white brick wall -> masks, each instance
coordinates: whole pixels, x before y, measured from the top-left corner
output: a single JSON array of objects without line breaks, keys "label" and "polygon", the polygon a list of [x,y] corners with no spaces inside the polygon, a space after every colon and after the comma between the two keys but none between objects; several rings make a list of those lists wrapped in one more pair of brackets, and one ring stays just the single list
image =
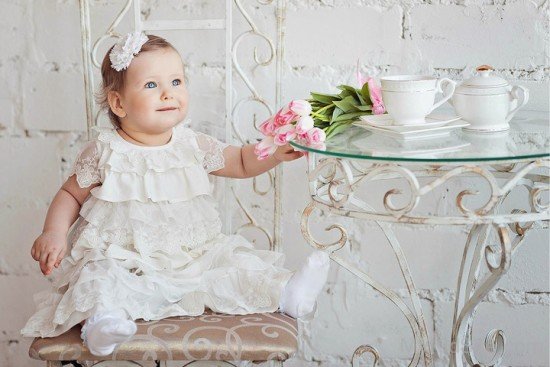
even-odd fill
[{"label": "white brick wall", "polygon": [[[527,86],[532,91],[528,109],[549,111],[549,2],[541,0],[447,0],[425,1],[385,0],[289,0],[287,9],[285,62],[283,84],[284,100],[307,96],[310,90],[331,92],[339,83],[355,83],[355,61],[360,58],[363,66],[386,74],[402,72],[427,73],[462,80],[479,64],[490,63],[509,81]],[[48,285],[29,254],[30,245],[41,229],[46,211],[84,137],[85,126],[78,0],[0,1],[0,168],[0,249],[0,360],[0,366],[41,366],[26,356],[30,341],[20,337],[19,330],[32,310],[32,294]],[[318,316],[305,330],[303,351],[284,366],[348,366],[353,349],[362,344],[373,344],[381,350],[385,366],[405,365],[412,352],[412,334],[402,314],[388,301],[334,265],[325,291],[320,298]],[[474,331],[475,350],[483,357],[483,336],[497,326],[507,333],[505,366],[548,366],[549,276],[548,232],[534,231],[514,258],[512,268],[478,310]],[[464,228],[440,228],[418,227],[397,230],[419,289],[437,366],[447,364],[456,277],[466,234]],[[162,33],[179,47],[187,64],[192,104],[190,115],[196,127],[223,136],[224,90],[223,34],[212,32],[192,32],[182,35]],[[297,268],[311,250],[303,239],[297,224],[308,200],[304,160],[284,165],[283,247],[289,268]],[[347,221],[353,250],[343,249],[352,259],[385,284],[403,293],[404,285],[389,247],[375,226]],[[156,19],[178,12],[187,19],[222,16],[223,3],[215,0],[171,1],[161,2],[144,0],[144,13]],[[107,27],[124,0],[93,1],[94,36]],[[252,1],[244,1],[257,25],[268,34],[273,32],[273,12]],[[259,81],[257,87],[268,100],[273,100],[272,70],[257,69],[252,73]],[[443,212],[450,209],[445,202],[433,199],[429,204]],[[247,28],[241,18],[235,26],[236,33]],[[249,54],[243,51],[244,64],[250,66]],[[265,54],[265,44],[259,44],[259,52]]]}]

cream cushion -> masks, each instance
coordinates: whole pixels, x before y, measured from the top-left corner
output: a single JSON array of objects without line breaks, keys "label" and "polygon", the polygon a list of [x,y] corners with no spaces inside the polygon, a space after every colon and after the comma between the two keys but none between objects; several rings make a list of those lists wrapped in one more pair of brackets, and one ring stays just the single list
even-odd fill
[{"label": "cream cushion", "polygon": [[285,360],[291,357],[297,350],[297,324],[296,320],[282,313],[268,313],[244,315],[227,315],[207,311],[202,316],[188,317],[175,317],[149,322],[137,320],[138,331],[130,340],[120,345],[111,355],[101,358],[91,354],[82,343],[80,336],[80,326],[76,326],[60,336],[49,338],[35,338],[28,353],[34,359],[55,361],[74,360],[131,360],[135,361],[154,360],[208,360],[247,361]]}]

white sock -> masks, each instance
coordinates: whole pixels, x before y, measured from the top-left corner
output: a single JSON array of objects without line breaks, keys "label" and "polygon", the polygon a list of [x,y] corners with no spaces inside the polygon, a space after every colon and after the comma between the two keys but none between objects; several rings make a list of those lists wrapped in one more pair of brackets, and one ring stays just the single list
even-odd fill
[{"label": "white sock", "polygon": [[105,356],[111,354],[118,345],[132,337],[137,332],[137,327],[134,321],[128,319],[126,312],[122,310],[110,311],[97,313],[88,319],[82,328],[81,337],[91,353],[97,356]]},{"label": "white sock", "polygon": [[329,256],[324,251],[316,251],[308,256],[305,264],[290,279],[284,288],[280,302],[280,310],[292,317],[299,318],[311,313],[314,309],[317,297],[323,288],[326,282],[328,274],[330,262]]}]

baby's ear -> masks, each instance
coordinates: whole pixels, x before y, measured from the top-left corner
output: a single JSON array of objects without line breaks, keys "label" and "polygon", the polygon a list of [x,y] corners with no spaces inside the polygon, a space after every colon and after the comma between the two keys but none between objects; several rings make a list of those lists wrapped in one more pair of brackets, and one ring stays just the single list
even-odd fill
[{"label": "baby's ear", "polygon": [[127,116],[126,112],[125,112],[121,102],[121,95],[116,91],[112,91],[108,92],[108,101],[110,108],[113,112],[114,114],[120,118],[123,118]]}]

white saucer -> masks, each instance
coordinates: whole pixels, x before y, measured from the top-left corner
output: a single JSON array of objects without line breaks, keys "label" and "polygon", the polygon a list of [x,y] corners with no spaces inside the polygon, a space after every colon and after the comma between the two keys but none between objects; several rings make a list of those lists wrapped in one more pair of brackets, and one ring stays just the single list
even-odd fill
[{"label": "white saucer", "polygon": [[415,125],[396,125],[389,114],[383,114],[379,115],[365,115],[360,117],[361,123],[365,123],[371,126],[388,130],[404,132],[406,131],[421,130],[443,126],[460,119],[458,116],[448,116],[433,114],[426,116],[426,123]]},{"label": "white saucer", "polygon": [[396,139],[403,140],[423,139],[439,137],[447,135],[453,130],[468,126],[470,124],[462,120],[458,120],[442,126],[430,127],[425,126],[421,129],[417,128],[413,130],[403,131],[395,131],[369,125],[362,122],[354,122],[354,124],[374,133],[389,136]]}]

